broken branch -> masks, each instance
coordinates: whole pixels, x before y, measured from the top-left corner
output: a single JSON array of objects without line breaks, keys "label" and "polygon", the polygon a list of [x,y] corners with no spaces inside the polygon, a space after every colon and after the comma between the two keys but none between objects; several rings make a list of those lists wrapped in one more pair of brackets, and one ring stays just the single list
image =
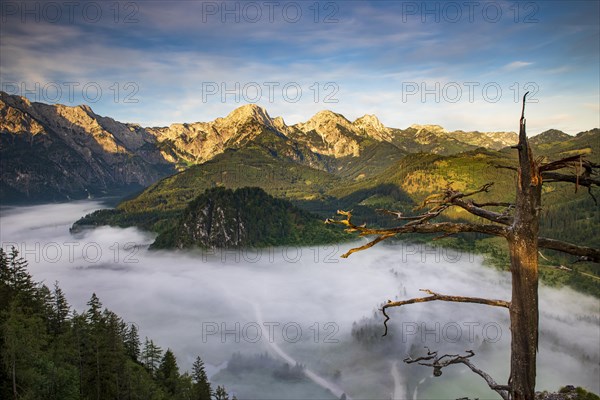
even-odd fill
[{"label": "broken branch", "polygon": [[511,389],[509,385],[500,385],[488,374],[482,370],[474,366],[469,359],[474,356],[474,352],[471,350],[466,350],[466,355],[448,354],[438,357],[438,351],[431,352],[426,346],[427,351],[427,355],[414,359],[410,356],[404,359],[403,361],[408,364],[417,362],[420,365],[432,367],[434,376],[442,376],[442,368],[446,367],[449,365],[463,363],[475,373],[483,378],[491,389],[495,391],[505,400],[509,400],[509,393]]},{"label": "broken branch", "polygon": [[431,296],[416,298],[400,301],[394,301],[396,302],[389,301],[384,305],[383,305],[381,310],[385,318],[384,323],[385,331],[383,336],[387,336],[388,329],[387,322],[391,319],[386,312],[386,308],[399,307],[405,305],[435,301],[457,302],[479,304],[509,308],[510,308],[510,302],[502,300],[497,300],[473,297],[455,296],[439,294],[428,289],[420,289],[420,291],[430,294]]}]

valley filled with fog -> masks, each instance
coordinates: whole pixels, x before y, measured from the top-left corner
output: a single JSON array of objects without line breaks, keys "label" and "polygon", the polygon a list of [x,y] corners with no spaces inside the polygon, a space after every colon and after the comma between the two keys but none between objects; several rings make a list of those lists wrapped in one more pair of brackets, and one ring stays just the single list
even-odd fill
[{"label": "valley filled with fog", "polygon": [[[390,335],[382,339],[383,321],[377,308],[385,301],[425,296],[419,289],[429,289],[439,293],[510,300],[510,275],[482,265],[481,257],[445,249],[402,243],[380,245],[345,259],[339,258],[352,244],[306,248],[216,251],[148,251],[156,235],[131,228],[102,227],[73,234],[68,230],[79,217],[105,206],[97,200],[59,204],[1,209],[0,236],[3,249],[14,245],[28,261],[33,278],[50,286],[58,280],[74,310],[82,312],[94,291],[106,307],[140,328],[141,337],[147,336],[164,349],[171,348],[183,369],[189,369],[197,354],[205,361],[211,382],[224,385],[239,398],[339,398],[342,392],[350,398],[454,398],[461,397],[498,398],[481,379],[461,364],[444,368],[442,377],[433,377],[431,368],[403,363],[404,357],[424,355],[427,349],[454,354],[472,350],[477,354],[470,361],[502,383],[508,378],[510,334],[507,310],[477,305],[435,302],[390,309]],[[540,340],[537,390],[555,390],[567,384],[578,385],[599,393],[600,333],[600,304],[597,299],[566,289],[540,288]],[[303,364],[305,379],[287,379],[294,374],[282,368],[284,364]],[[280,365],[284,373],[273,374],[265,365]]]}]

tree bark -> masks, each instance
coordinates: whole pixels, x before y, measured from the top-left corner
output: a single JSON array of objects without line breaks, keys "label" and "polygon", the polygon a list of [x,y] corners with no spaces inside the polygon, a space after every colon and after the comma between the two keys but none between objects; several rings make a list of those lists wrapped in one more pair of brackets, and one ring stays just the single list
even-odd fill
[{"label": "tree bark", "polygon": [[523,228],[509,241],[512,281],[512,294],[511,305],[509,309],[511,324],[511,367],[509,384],[512,389],[514,400],[534,400],[536,374],[536,357],[538,342],[538,278],[537,245],[536,240],[531,240],[532,236],[528,236]]},{"label": "tree bark", "polygon": [[11,368],[12,376],[12,386],[14,398],[16,400],[18,400],[17,384],[16,377],[16,364],[15,357],[13,357],[12,362]]},{"label": "tree bark", "polygon": [[511,367],[509,383],[513,400],[534,400],[536,375],[536,361],[538,342],[538,326],[539,322],[538,303],[538,240],[542,182],[538,166],[533,158],[526,136],[524,113],[525,101],[524,97],[523,102],[523,112],[521,117],[518,149],[519,153],[519,163],[514,220],[508,236],[508,241],[511,264],[512,286],[512,296],[510,308],[511,332]]}]

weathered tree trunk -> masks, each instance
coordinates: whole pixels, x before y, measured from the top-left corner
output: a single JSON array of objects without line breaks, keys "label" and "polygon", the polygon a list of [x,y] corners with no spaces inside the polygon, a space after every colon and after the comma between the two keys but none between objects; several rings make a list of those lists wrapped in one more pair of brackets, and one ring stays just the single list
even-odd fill
[{"label": "weathered tree trunk", "polygon": [[13,357],[12,362],[11,368],[12,372],[12,384],[14,399],[17,400],[18,398],[17,386],[16,373],[16,362],[15,358],[17,357]]},{"label": "weathered tree trunk", "polygon": [[524,98],[520,127],[519,143],[517,147],[519,152],[519,166],[514,221],[508,239],[511,265],[512,285],[512,296],[510,308],[511,332],[511,368],[509,382],[511,389],[511,397],[515,400],[533,400],[535,393],[536,369],[536,359],[538,343],[538,238],[542,180],[536,163],[531,154],[526,135],[524,113],[525,100]]}]

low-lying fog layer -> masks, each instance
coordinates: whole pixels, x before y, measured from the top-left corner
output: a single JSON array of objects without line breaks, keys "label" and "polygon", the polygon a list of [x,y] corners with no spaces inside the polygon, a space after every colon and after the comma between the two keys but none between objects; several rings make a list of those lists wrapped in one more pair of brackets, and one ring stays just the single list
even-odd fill
[{"label": "low-lying fog layer", "polygon": [[[461,366],[445,367],[443,377],[433,378],[431,368],[401,363],[408,353],[415,356],[425,353],[424,345],[441,353],[475,350],[473,363],[492,374],[500,383],[507,380],[510,334],[506,310],[476,305],[440,303],[417,304],[390,311],[391,336],[380,339],[383,328],[377,306],[388,299],[424,296],[418,289],[425,288],[442,293],[504,299],[510,299],[510,275],[482,266],[480,258],[443,249],[423,248],[407,244],[382,245],[340,260],[339,256],[350,246],[214,252],[151,252],[146,249],[154,235],[137,230],[104,227],[71,236],[68,229],[74,221],[103,204],[91,201],[39,206],[1,209],[0,231],[2,247],[16,246],[29,261],[33,277],[50,285],[58,280],[73,307],[81,312],[94,291],[106,307],[139,326],[142,337],[148,336],[164,348],[173,348],[183,369],[188,369],[197,354],[204,358],[216,383],[223,383],[242,400],[248,391],[270,399],[268,385],[252,389],[239,386],[220,370],[236,351],[247,357],[266,352],[281,362],[305,364],[314,385],[329,389],[337,398],[342,391],[352,398],[448,398],[465,397],[496,398],[480,378]],[[540,287],[541,339],[538,361],[538,389],[556,390],[560,385],[575,384],[599,392],[600,315],[599,300],[565,289]],[[298,399],[298,389],[288,391]],[[356,321],[355,335],[350,334]]]}]

